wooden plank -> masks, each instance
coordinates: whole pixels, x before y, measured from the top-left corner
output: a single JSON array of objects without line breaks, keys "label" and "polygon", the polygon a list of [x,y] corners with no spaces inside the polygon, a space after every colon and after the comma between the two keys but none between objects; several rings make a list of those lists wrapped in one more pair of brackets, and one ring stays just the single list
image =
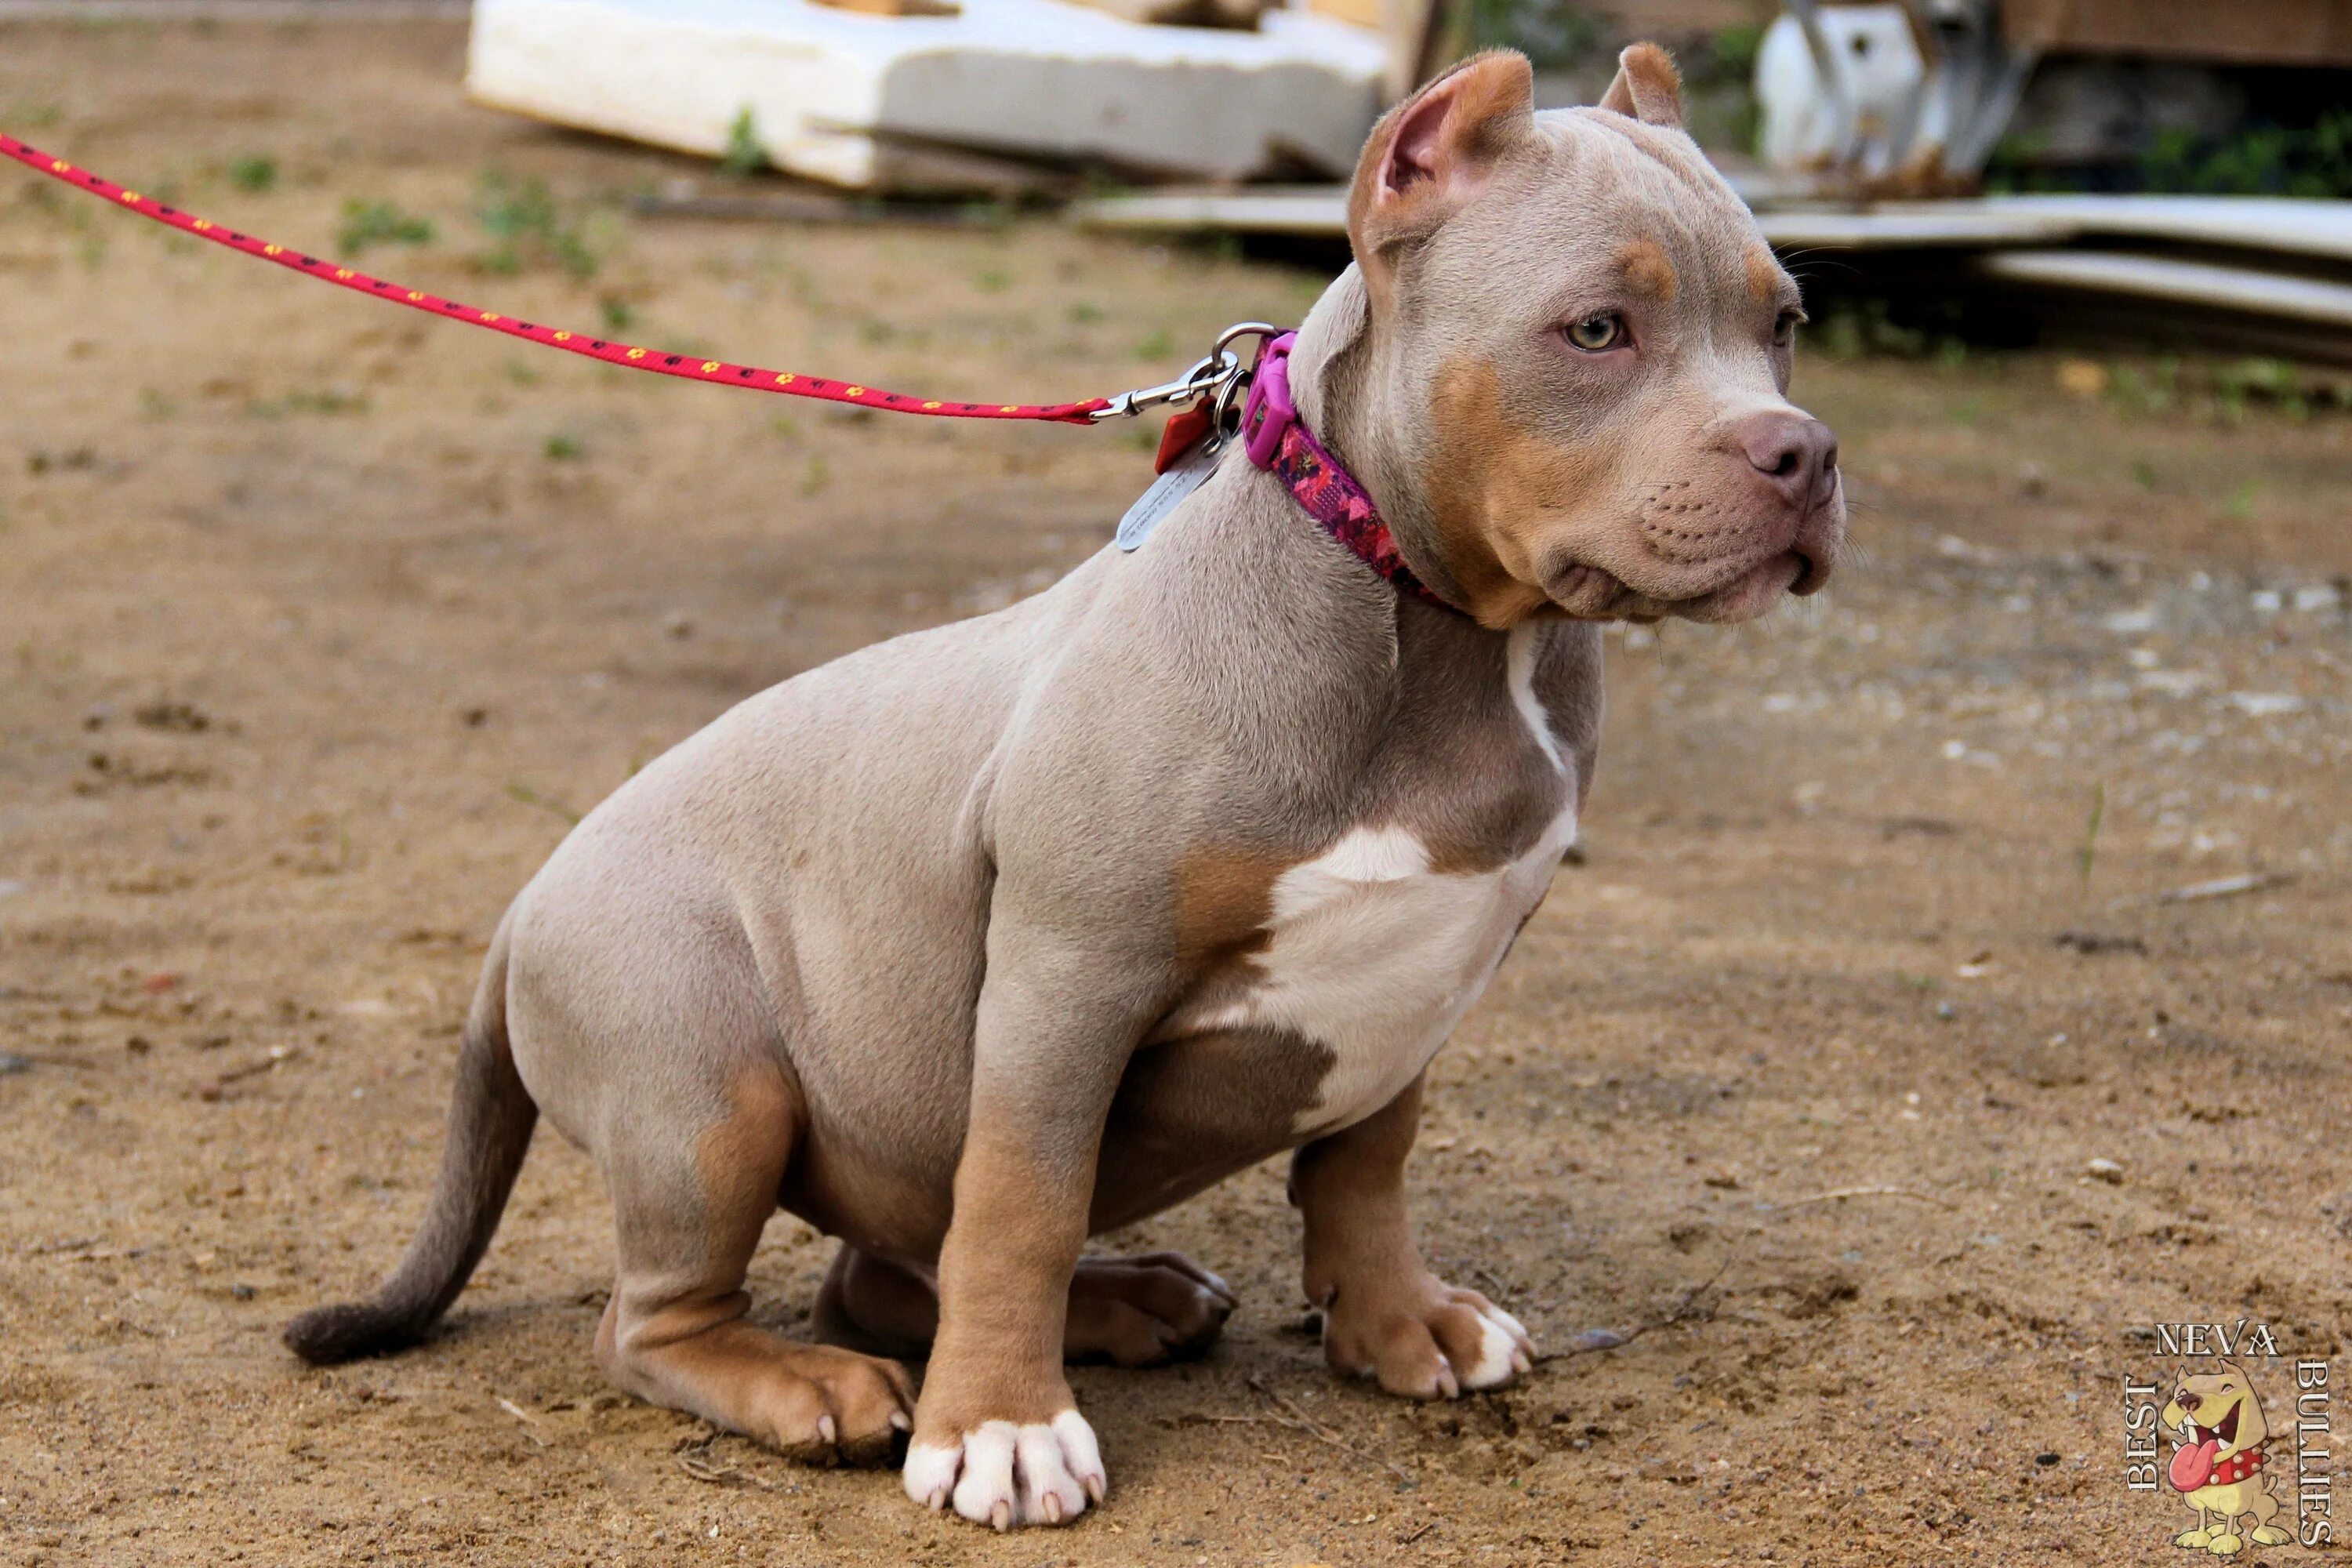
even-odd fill
[{"label": "wooden plank", "polygon": [[2352,67],[2352,0],[2006,0],[2001,16],[2009,42],[2053,54],[2118,54],[2213,62]]},{"label": "wooden plank", "polygon": [[400,21],[427,19],[463,19],[471,13],[471,0],[0,0],[0,22],[73,20],[79,22],[115,21],[230,23],[309,21]]},{"label": "wooden plank", "polygon": [[[1769,241],[1781,247],[1881,249],[2057,244],[2097,237],[2226,247],[2274,256],[2305,256],[2352,261],[2352,202],[2252,197],[2032,195],[1948,201],[1891,202],[1863,207],[1771,204],[1759,190],[1743,191],[1758,209],[1757,219]],[[1213,230],[1330,237],[1344,233],[1345,187],[1333,185],[1170,190],[1080,203],[1071,216],[1082,225],[1106,228]]]}]

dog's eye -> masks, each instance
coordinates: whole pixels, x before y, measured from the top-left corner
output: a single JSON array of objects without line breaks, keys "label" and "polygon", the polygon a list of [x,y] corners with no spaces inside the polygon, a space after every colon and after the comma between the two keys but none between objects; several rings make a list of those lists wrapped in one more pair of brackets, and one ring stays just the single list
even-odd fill
[{"label": "dog's eye", "polygon": [[1801,311],[1794,310],[1782,310],[1777,319],[1773,332],[1774,346],[1792,345],[1798,326],[1806,319]]},{"label": "dog's eye", "polygon": [[1612,314],[1601,314],[1570,324],[1565,330],[1566,338],[1576,348],[1586,353],[1600,353],[1617,346],[1624,338],[1624,324],[1621,317]]}]

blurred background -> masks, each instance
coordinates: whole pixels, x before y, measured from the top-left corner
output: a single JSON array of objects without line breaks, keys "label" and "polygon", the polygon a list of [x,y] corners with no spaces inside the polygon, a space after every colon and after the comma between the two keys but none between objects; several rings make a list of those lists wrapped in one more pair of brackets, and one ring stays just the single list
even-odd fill
[{"label": "blurred background", "polygon": [[[0,0],[0,130],[204,215],[442,295],[630,342],[949,396],[1055,402],[1165,380],[1234,320],[1298,321],[1343,261],[1339,188],[1373,118],[1412,82],[1475,46],[1526,48],[1549,103],[1591,100],[1628,38],[1665,40],[1689,79],[1693,125],[1807,289],[1794,395],[1840,431],[1857,551],[1827,594],[1748,627],[1612,628],[1609,719],[1583,849],[1438,1065],[1412,1180],[1432,1264],[1508,1303],[1556,1355],[1523,1390],[1441,1408],[1404,1407],[1325,1375],[1276,1163],[1107,1245],[1185,1248],[1245,1298],[1214,1356],[1170,1373],[1076,1374],[1117,1474],[1111,1507],[1065,1536],[998,1542],[910,1510],[888,1474],[816,1474],[605,1389],[586,1352],[608,1286],[609,1211],[585,1162],[546,1137],[448,1333],[404,1358],[327,1373],[296,1368],[273,1336],[292,1311],[365,1287],[392,1261],[428,1189],[459,1016],[499,913],[575,819],[649,759],[746,695],[860,645],[1032,595],[1096,551],[1148,479],[1157,427],[1022,428],[900,419],[625,373],[313,286],[5,166],[0,199],[0,1562],[1561,1563],[2138,1562],[2182,1527],[2173,1503],[2125,1487],[2119,1379],[2157,1376],[2150,1322],[2261,1318],[2292,1354],[2341,1356],[2352,1205],[2352,439],[2347,0],[1586,4],[1062,0]],[[832,1244],[781,1215],[753,1270],[761,1321],[797,1332]]]}]

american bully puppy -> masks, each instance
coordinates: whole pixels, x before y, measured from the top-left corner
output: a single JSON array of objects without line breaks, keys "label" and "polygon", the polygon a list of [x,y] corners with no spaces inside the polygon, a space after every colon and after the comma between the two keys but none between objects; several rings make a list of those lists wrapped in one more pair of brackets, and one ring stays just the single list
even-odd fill
[{"label": "american bully puppy", "polygon": [[[2284,1544],[2293,1537],[2275,1522],[2282,1509],[2263,1471],[2268,1428],[2260,1399],[2242,1367],[2223,1361],[2217,1371],[2195,1374],[2182,1371],[2171,1397],[2159,1415],[2163,1425],[2179,1435],[2167,1476],[2177,1493],[2199,1516],[2197,1527],[2174,1537],[2174,1544],[2226,1556],[2241,1553],[2248,1541],[2263,1545]],[[2251,1517],[2252,1526],[2242,1538],[2234,1528],[2240,1517]]]},{"label": "american bully puppy", "polygon": [[[1375,129],[1351,187],[1352,265],[1312,310],[1287,362],[1295,425],[1273,416],[1132,554],[1106,549],[1050,590],[1000,613],[873,646],[746,700],[630,780],[568,837],[498,927],[461,1047],[446,1156],[419,1234],[373,1301],[310,1312],[286,1336],[304,1358],[331,1362],[415,1342],[452,1301],[489,1240],[540,1113],[596,1160],[616,1206],[617,1276],[594,1353],[618,1387],[809,1458],[881,1461],[909,1430],[903,1483],[914,1500],[1000,1527],[1070,1521],[1106,1495],[1108,1472],[1063,1372],[1066,1358],[1147,1364],[1204,1346],[1234,1304],[1217,1277],[1181,1258],[1087,1258],[1084,1244],[1285,1150],[1329,1363],[1414,1399],[1503,1385],[1531,1367],[1530,1338],[1505,1310],[1424,1268],[1409,1226],[1403,1176],[1428,1064],[1549,889],[1591,780],[1601,708],[1601,623],[1614,617],[1739,621],[1822,585],[1840,548],[1844,514],[1832,436],[1785,398],[1799,296],[1742,205],[1684,132],[1671,62],[1637,46],[1599,107],[1535,115],[1525,59],[1486,54],[1425,88]],[[749,1323],[746,1266],[779,1205],[842,1240],[806,1345]],[[890,1354],[929,1355],[920,1395]]]}]

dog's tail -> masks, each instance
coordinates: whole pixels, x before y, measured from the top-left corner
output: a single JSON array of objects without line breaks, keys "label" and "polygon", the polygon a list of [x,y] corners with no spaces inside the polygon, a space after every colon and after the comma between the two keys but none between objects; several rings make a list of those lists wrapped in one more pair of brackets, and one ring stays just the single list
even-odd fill
[{"label": "dog's tail", "polygon": [[305,1361],[320,1365],[394,1351],[418,1342],[458,1294],[489,1243],[529,1147],[538,1112],[514,1067],[507,1028],[506,996],[509,916],[493,939],[460,1047],[443,1158],[424,1220],[397,1268],[371,1300],[322,1307],[298,1316],[283,1331],[284,1343]]}]

